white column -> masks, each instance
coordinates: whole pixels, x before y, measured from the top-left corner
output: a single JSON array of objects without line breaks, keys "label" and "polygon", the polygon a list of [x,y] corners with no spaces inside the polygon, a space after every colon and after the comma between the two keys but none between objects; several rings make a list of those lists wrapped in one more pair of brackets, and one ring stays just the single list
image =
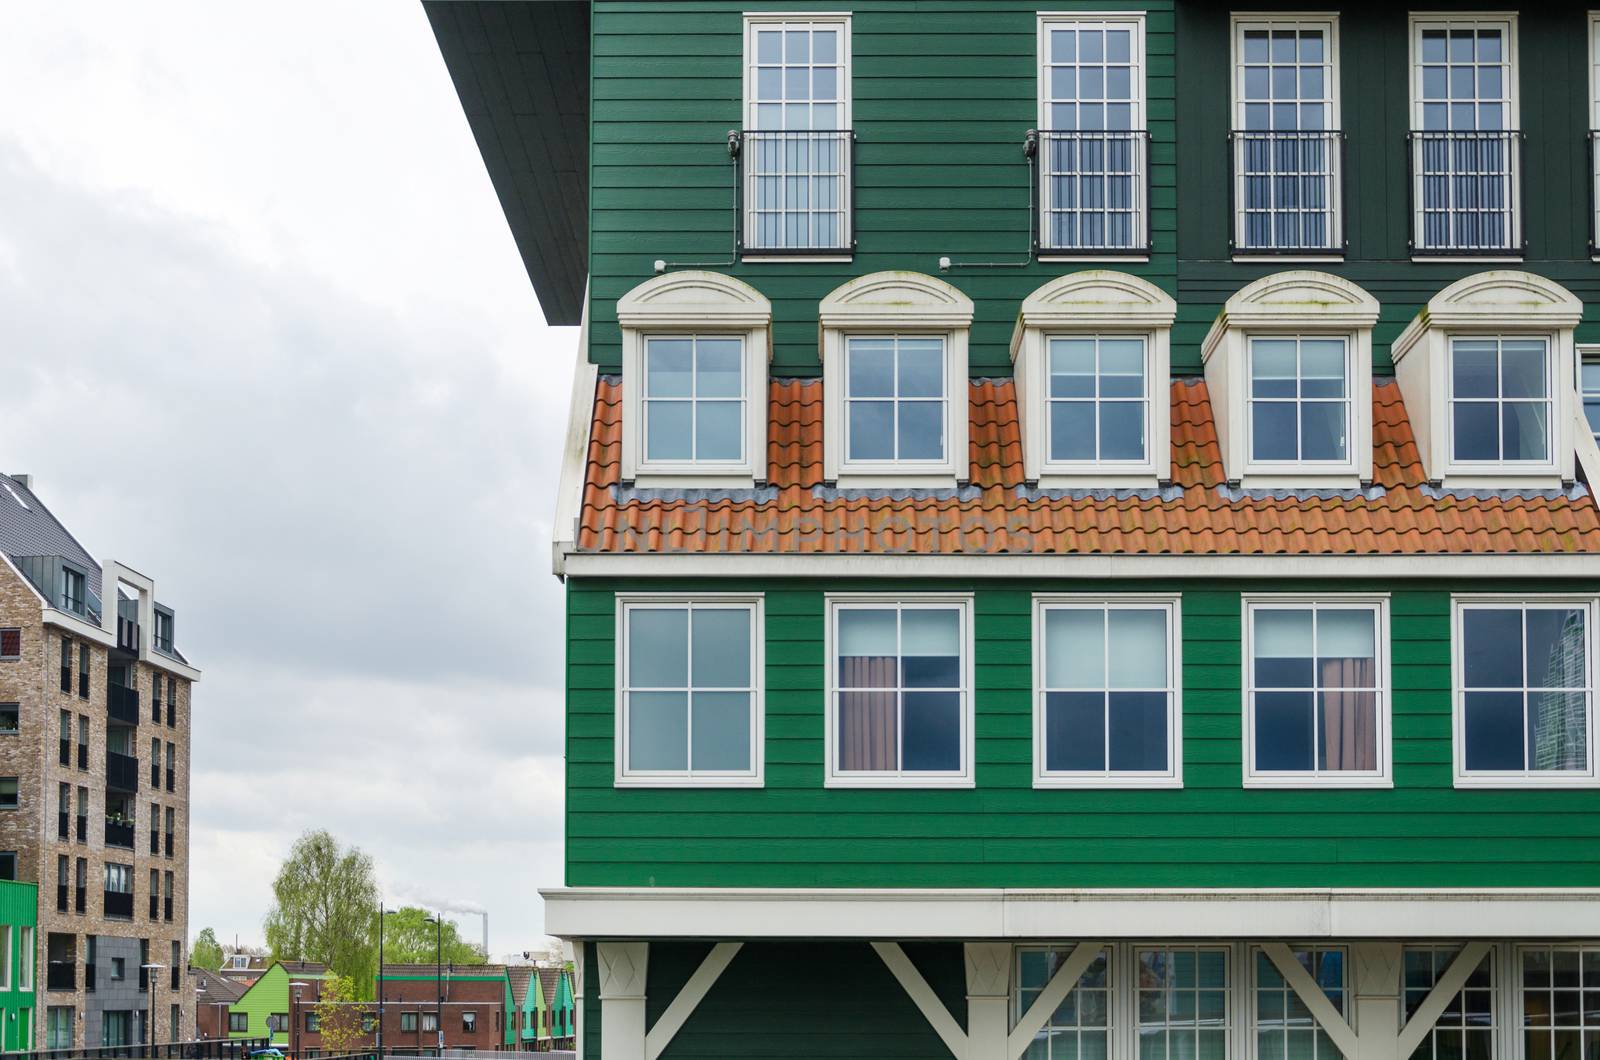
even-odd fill
[{"label": "white column", "polygon": [[601,942],[597,944],[601,1014],[601,1060],[646,1060],[646,973],[649,943],[641,941],[629,942]]},{"label": "white column", "polygon": [[1350,1060],[1400,1060],[1398,1046],[1402,1009],[1402,947],[1399,942],[1355,942],[1351,948],[1354,977],[1355,1015],[1354,1023],[1358,1038],[1358,1056]]},{"label": "white column", "polygon": [[1010,1027],[1010,1002],[1013,949],[1010,943],[977,942],[964,944],[968,1007],[966,1060],[997,1060],[1008,1056],[1008,1035]]}]

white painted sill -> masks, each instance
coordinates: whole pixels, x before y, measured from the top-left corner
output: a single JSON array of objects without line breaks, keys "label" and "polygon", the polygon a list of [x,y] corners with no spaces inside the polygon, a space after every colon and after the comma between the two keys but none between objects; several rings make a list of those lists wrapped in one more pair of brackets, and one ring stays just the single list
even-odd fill
[{"label": "white painted sill", "polygon": [[622,776],[614,779],[614,788],[760,788],[764,786],[763,777],[681,777],[659,776]]},{"label": "white painted sill", "polygon": [[968,789],[975,788],[975,778],[971,776],[943,776],[921,777],[897,776],[879,777],[853,776],[829,776],[825,778],[825,788],[832,789]]},{"label": "white painted sill", "polygon": [[1359,776],[1353,777],[1290,775],[1246,775],[1243,779],[1242,786],[1247,789],[1302,789],[1306,790],[1319,789],[1391,789],[1395,786],[1391,776]]},{"label": "white painted sill", "polygon": [[1047,775],[1040,776],[1036,775],[1032,787],[1037,790],[1144,790],[1159,789],[1174,790],[1183,788],[1182,777],[1126,777]]}]

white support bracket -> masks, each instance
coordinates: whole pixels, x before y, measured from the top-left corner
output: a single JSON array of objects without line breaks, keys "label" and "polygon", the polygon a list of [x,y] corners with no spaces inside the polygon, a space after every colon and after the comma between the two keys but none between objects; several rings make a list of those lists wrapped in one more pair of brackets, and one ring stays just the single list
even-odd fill
[{"label": "white support bracket", "polygon": [[1471,941],[1464,945],[1409,1021],[1407,1021],[1399,1033],[1397,1055],[1402,1058],[1410,1056],[1434,1027],[1441,1014],[1489,952],[1490,944],[1483,941]]},{"label": "white support bracket", "polygon": [[742,942],[723,942],[716,944],[645,1036],[645,1060],[657,1060],[743,946]]},{"label": "white support bracket", "polygon": [[905,953],[898,943],[873,941],[871,945],[954,1057],[965,1058],[968,1054],[968,1037]]},{"label": "white support bracket", "polygon": [[1262,949],[1300,1000],[1309,1010],[1319,1026],[1348,1060],[1358,1060],[1359,1048],[1358,1036],[1312,976],[1295,958],[1288,945],[1280,941],[1263,942]]},{"label": "white support bracket", "polygon": [[1094,959],[1101,953],[1105,945],[1103,941],[1085,941],[1079,943],[1058,969],[1026,1012],[1020,1018],[1007,1039],[1008,1060],[1016,1060],[1024,1055],[1034,1037],[1075,986]]}]

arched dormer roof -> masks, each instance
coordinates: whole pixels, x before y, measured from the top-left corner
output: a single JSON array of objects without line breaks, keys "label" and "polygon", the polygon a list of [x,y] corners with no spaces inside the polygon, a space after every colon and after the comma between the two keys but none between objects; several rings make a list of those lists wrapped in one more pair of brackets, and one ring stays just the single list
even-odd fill
[{"label": "arched dormer roof", "polygon": [[1067,327],[1090,329],[1125,328],[1164,328],[1172,325],[1177,309],[1175,300],[1159,287],[1140,277],[1115,270],[1093,269],[1073,273],[1052,279],[1031,293],[1022,304],[1011,342],[1011,353],[1014,361],[1021,346],[1024,330],[1030,328],[1053,329]]},{"label": "arched dormer roof", "polygon": [[1522,270],[1489,270],[1465,277],[1449,285],[1433,297],[1396,340],[1391,351],[1396,363],[1405,357],[1429,328],[1517,327],[1574,328],[1582,318],[1582,301],[1561,284],[1544,277]]},{"label": "arched dormer roof", "polygon": [[948,282],[925,274],[907,271],[884,271],[855,278],[838,287],[823,298],[819,306],[819,323],[822,328],[841,328],[855,326],[902,326],[968,327],[973,319],[974,305],[970,298]]},{"label": "arched dormer roof", "polygon": [[1225,333],[1232,328],[1277,327],[1331,328],[1336,329],[1369,328],[1377,321],[1380,306],[1377,300],[1357,284],[1333,274],[1312,270],[1292,270],[1271,274],[1251,282],[1230,297],[1208,333],[1202,347],[1202,357],[1209,359]]},{"label": "arched dormer roof", "polygon": [[661,274],[645,281],[624,294],[617,302],[618,325],[626,328],[716,326],[748,328],[769,327],[772,314],[770,301],[751,285],[731,276],[705,271],[694,270]]}]

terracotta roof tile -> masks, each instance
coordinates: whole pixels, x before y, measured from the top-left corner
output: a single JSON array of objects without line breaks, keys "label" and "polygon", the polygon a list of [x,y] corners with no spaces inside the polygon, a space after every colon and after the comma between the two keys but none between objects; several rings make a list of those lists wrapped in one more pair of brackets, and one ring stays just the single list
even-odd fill
[{"label": "terracotta roof tile", "polygon": [[1015,388],[1010,380],[974,380],[970,385],[970,482],[956,491],[837,491],[822,480],[822,382],[814,379],[775,379],[770,386],[767,484],[756,490],[634,490],[621,483],[621,380],[607,375],[598,382],[578,540],[580,551],[701,553],[1192,554],[1600,553],[1600,510],[1587,492],[1443,492],[1428,486],[1399,388],[1392,380],[1379,380],[1373,387],[1374,468],[1372,489],[1337,493],[1244,491],[1227,488],[1208,390],[1199,379],[1172,382],[1171,484],[1158,491],[1039,491],[1025,483]]}]

